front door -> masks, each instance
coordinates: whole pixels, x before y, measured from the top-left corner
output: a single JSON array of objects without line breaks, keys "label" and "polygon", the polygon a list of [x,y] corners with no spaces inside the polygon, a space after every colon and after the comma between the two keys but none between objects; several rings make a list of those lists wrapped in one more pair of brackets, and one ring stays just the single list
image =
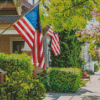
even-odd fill
[{"label": "front door", "polygon": [[20,54],[23,52],[21,50],[24,46],[24,41],[13,41],[13,53],[17,52],[16,51]]}]

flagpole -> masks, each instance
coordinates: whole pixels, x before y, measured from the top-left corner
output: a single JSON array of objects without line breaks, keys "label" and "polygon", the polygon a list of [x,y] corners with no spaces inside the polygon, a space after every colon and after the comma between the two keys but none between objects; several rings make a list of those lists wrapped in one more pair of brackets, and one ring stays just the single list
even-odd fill
[{"label": "flagpole", "polygon": [[[34,73],[33,71],[34,75],[34,79],[35,78],[37,73],[36,72],[37,59],[36,57],[37,57],[35,54],[35,60],[36,58],[35,62]],[[37,55],[37,52],[36,47],[37,49],[36,44],[37,46],[36,41],[37,36],[36,38],[36,36],[37,34],[35,30],[35,38],[34,36],[35,40],[35,52]],[[33,1],[33,6],[34,4],[34,0]],[[33,55],[32,54],[32,56],[33,56]]]},{"label": "flagpole", "polygon": [[36,77],[36,67],[38,62],[37,59],[37,31],[35,31],[35,38],[34,36],[35,40],[35,62],[34,73],[34,77]]}]

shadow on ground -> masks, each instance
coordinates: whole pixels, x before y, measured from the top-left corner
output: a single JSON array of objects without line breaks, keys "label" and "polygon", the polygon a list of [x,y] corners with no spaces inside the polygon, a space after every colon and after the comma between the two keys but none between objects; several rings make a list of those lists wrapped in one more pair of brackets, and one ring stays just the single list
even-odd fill
[{"label": "shadow on ground", "polygon": [[100,96],[95,96],[97,95],[93,96],[88,96],[82,97],[82,100],[100,100]]},{"label": "shadow on ground", "polygon": [[95,93],[86,89],[83,89],[83,88],[77,93],[75,94],[79,95],[87,93],[85,92],[93,93]]},{"label": "shadow on ground", "polygon": [[58,100],[57,99],[62,96],[67,96],[68,97],[69,96],[70,97],[76,94],[72,93],[68,94],[70,93],[46,93],[46,98],[44,100],[48,100],[47,98],[49,98],[49,100]]}]

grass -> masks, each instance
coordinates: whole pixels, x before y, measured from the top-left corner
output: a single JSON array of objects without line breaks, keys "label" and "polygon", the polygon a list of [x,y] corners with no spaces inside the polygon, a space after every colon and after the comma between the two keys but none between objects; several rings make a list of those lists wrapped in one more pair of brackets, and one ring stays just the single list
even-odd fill
[{"label": "grass", "polygon": [[84,85],[86,84],[88,80],[81,80],[80,85],[80,87],[86,86]]},{"label": "grass", "polygon": [[90,76],[94,74],[89,74],[91,73],[87,74]]}]

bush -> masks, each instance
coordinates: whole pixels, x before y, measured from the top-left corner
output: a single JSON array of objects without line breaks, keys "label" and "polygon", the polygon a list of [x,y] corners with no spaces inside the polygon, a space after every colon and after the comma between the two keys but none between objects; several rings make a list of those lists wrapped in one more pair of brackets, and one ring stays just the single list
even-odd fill
[{"label": "bush", "polygon": [[43,84],[38,81],[40,80],[33,79],[32,75],[33,73],[34,66],[31,63],[31,58],[29,57],[25,54],[13,54],[9,55],[2,53],[0,53],[0,68],[1,68],[6,71],[7,71],[7,74],[5,76],[5,82],[2,84],[0,84],[1,95],[0,96],[1,97],[0,100],[2,97],[2,100],[12,100],[11,98],[13,98],[13,100],[41,100],[45,97],[45,88]]},{"label": "bush", "polygon": [[54,56],[54,54],[51,50],[51,57],[52,61],[50,62],[50,66],[55,67],[65,68],[68,67],[66,68],[71,67],[76,67],[74,66],[78,67],[79,65],[79,57],[81,50],[81,45],[82,43],[78,41],[76,35],[75,34],[76,30],[73,30],[69,31],[65,30],[61,32],[59,32],[59,37],[61,52],[61,54],[57,56]]},{"label": "bush", "polygon": [[82,73],[80,69],[76,68],[49,68],[48,71],[48,76],[47,80],[48,78],[48,82],[50,89],[50,91],[61,92],[76,92],[78,89],[80,84],[81,76]]},{"label": "bush", "polygon": [[46,91],[49,91],[50,87],[48,85],[47,75],[47,71],[42,71],[41,73],[37,73],[37,76],[34,78],[39,79],[40,82],[44,84]]},{"label": "bush", "polygon": [[80,85],[80,87],[86,86],[85,85],[87,82],[87,80],[81,80]]},{"label": "bush", "polygon": [[95,72],[99,70],[99,66],[95,64],[94,66],[94,70]]},{"label": "bush", "polygon": [[93,75],[95,73],[91,70],[85,70],[89,75]]}]

